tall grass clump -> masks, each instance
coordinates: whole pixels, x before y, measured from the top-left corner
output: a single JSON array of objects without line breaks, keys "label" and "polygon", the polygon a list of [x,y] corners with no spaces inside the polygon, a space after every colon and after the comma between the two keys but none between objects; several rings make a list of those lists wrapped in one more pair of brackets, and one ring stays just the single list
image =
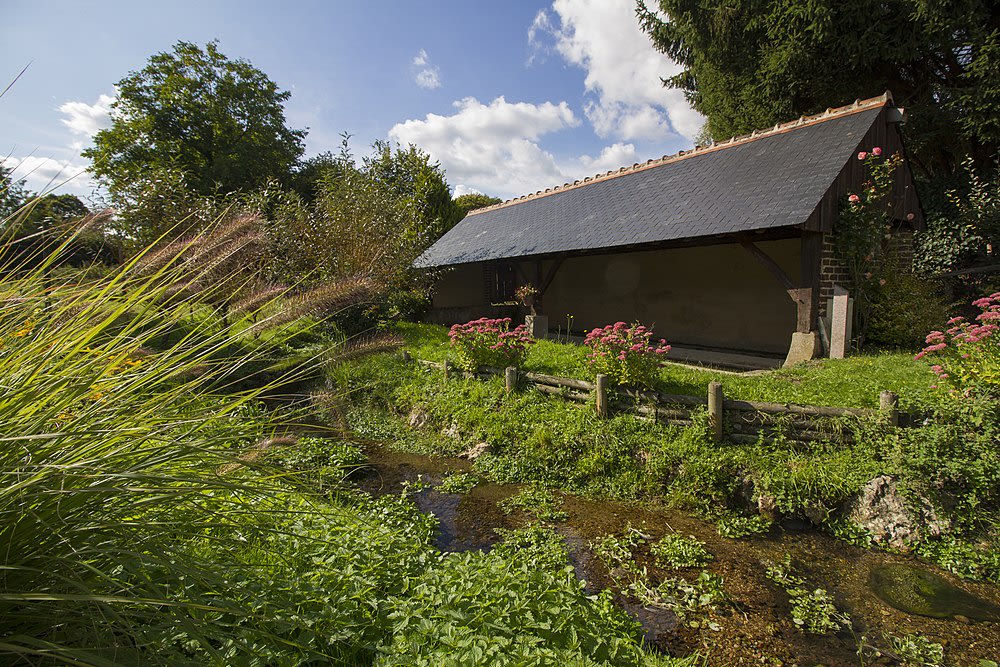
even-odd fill
[{"label": "tall grass clump", "polygon": [[[281,633],[265,622],[274,616],[265,601],[252,605],[245,572],[267,566],[281,556],[268,552],[264,535],[278,529],[288,514],[288,483],[271,474],[248,474],[240,452],[276,433],[281,424],[254,406],[263,394],[294,378],[287,375],[255,388],[235,390],[231,369],[256,363],[267,346],[234,344],[230,330],[211,317],[192,317],[192,313],[213,312],[219,294],[202,280],[217,268],[213,261],[199,267],[183,259],[195,249],[212,247],[215,258],[230,257],[235,245],[214,246],[209,231],[162,255],[148,251],[99,280],[60,282],[52,278],[75,234],[25,252],[0,250],[0,420],[0,662],[6,664],[183,664],[193,660],[248,664],[261,641],[308,654],[289,621]],[[275,301],[265,313],[279,322],[287,320],[287,308]],[[269,345],[283,344],[279,335]]]}]

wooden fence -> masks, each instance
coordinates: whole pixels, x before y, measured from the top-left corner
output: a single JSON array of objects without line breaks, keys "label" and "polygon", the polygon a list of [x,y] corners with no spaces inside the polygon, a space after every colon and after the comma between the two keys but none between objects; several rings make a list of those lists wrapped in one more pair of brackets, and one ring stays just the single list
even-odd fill
[{"label": "wooden fence", "polygon": [[611,411],[630,412],[660,422],[685,426],[692,425],[694,411],[707,409],[709,426],[715,442],[725,439],[741,443],[755,443],[762,435],[767,439],[779,436],[802,443],[821,442],[851,443],[854,439],[851,425],[861,419],[878,419],[894,427],[909,423],[910,417],[898,411],[898,396],[888,391],[881,392],[879,409],[828,407],[781,403],[745,401],[725,398],[721,382],[711,382],[705,396],[677,395],[625,387],[610,388],[606,376],[599,374],[594,382],[529,372],[514,368],[500,369],[481,366],[476,374],[462,371],[449,362],[442,363],[416,359],[404,351],[404,359],[441,371],[444,377],[457,376],[472,378],[504,376],[506,392],[514,392],[522,382],[543,393],[582,403],[592,402],[599,416],[607,416]]}]

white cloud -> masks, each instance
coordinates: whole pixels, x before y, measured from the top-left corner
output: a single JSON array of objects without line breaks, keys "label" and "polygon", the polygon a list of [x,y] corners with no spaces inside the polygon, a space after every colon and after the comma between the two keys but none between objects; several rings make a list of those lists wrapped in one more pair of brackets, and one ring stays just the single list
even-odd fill
[{"label": "white cloud", "polygon": [[390,138],[401,144],[413,143],[429,153],[433,159],[440,162],[457,192],[479,191],[502,196],[512,196],[563,182],[566,177],[553,155],[540,147],[537,142],[543,135],[576,126],[580,122],[565,102],[536,104],[507,102],[502,95],[487,105],[471,97],[455,102],[456,113],[448,116],[429,113],[424,119],[409,120],[395,125],[389,132]]},{"label": "white cloud", "polygon": [[111,126],[111,107],[116,98],[102,93],[94,104],[78,101],[67,102],[58,107],[59,111],[68,117],[60,120],[74,134],[92,137],[99,131]]},{"label": "white cloud", "polygon": [[648,36],[639,29],[632,0],[554,0],[552,10],[558,18],[558,24],[544,11],[537,15],[527,33],[534,53],[546,50],[545,37],[554,39],[553,48],[569,63],[586,70],[585,85],[589,97],[584,112],[599,136],[628,140],[662,140],[677,133],[691,140],[697,134],[705,120],[685,101],[682,91],[663,88],[660,79],[680,72],[682,67],[654,49]]},{"label": "white cloud", "polygon": [[3,161],[5,165],[13,170],[12,176],[14,180],[24,179],[27,187],[32,192],[44,194],[54,190],[58,192],[82,195],[89,194],[93,189],[93,182],[86,172],[87,164],[53,158],[44,158],[33,156],[18,158],[12,156]]},{"label": "white cloud", "polygon": [[403,145],[412,143],[424,150],[445,169],[456,196],[476,192],[508,198],[542,190],[637,162],[637,150],[634,144],[618,142],[606,147],[595,158],[587,155],[561,159],[541,147],[538,142],[549,134],[577,126],[581,123],[566,103],[509,103],[503,96],[486,105],[471,97],[454,103],[457,111],[451,115],[428,114],[423,120],[408,120],[393,127],[389,133],[391,139]]},{"label": "white cloud", "polygon": [[420,49],[417,55],[413,58],[412,63],[416,70],[414,79],[419,87],[431,90],[441,87],[440,73],[439,68],[433,65],[425,49]]}]

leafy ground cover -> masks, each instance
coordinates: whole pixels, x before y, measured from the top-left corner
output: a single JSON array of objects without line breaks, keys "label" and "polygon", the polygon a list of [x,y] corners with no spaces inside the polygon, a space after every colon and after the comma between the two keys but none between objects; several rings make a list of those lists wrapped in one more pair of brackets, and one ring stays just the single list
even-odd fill
[{"label": "leafy ground cover", "polygon": [[[476,445],[488,451],[474,462],[476,473],[501,483],[535,483],[589,496],[652,500],[722,520],[726,534],[757,532],[730,529],[735,522],[749,523],[768,504],[759,528],[765,531],[772,519],[795,518],[817,524],[850,541],[872,545],[871,536],[843,519],[842,508],[867,482],[883,474],[898,479],[908,498],[924,497],[949,524],[949,536],[920,545],[921,552],[963,576],[1000,580],[1000,569],[988,553],[997,540],[997,508],[1000,503],[1000,463],[996,449],[997,427],[996,406],[976,403],[956,404],[946,393],[931,388],[936,379],[930,369],[905,354],[883,354],[810,364],[760,375],[736,376],[696,368],[669,366],[659,369],[658,390],[701,395],[711,380],[722,380],[729,396],[745,399],[875,408],[881,389],[897,391],[904,409],[928,415],[925,423],[917,428],[891,429],[874,421],[854,420],[847,423],[854,436],[854,444],[796,443],[779,437],[748,444],[710,442],[704,414],[697,415],[689,428],[653,423],[625,413],[600,420],[591,409],[530,390],[505,394],[500,377],[487,380],[444,379],[443,375],[389,354],[357,362],[333,379],[347,387],[351,402],[350,422],[364,435],[394,442],[395,446],[427,454],[455,455]],[[528,353],[525,368],[564,376],[587,377],[586,348],[540,340]],[[441,361],[449,355],[444,328],[406,324],[398,327],[412,355]]]}]

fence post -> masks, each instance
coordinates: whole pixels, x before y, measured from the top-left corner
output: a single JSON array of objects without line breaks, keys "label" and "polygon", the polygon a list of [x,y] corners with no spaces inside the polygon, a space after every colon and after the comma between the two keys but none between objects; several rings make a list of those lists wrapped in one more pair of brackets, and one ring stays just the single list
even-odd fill
[{"label": "fence post", "polygon": [[724,399],[721,382],[713,381],[708,385],[708,402],[709,420],[713,442],[721,442],[723,434],[723,409]]},{"label": "fence post", "polygon": [[445,380],[449,379],[450,375],[451,367],[451,361],[445,360],[443,365],[444,375]]},{"label": "fence post", "polygon": [[510,366],[505,369],[505,384],[506,392],[509,393],[513,392],[516,388],[518,376],[518,371],[516,367]]},{"label": "fence post", "polygon": [[604,374],[597,374],[595,383],[596,409],[598,416],[602,417],[606,417],[608,412],[607,397],[607,376]]},{"label": "fence post", "polygon": [[897,427],[899,423],[898,400],[898,396],[890,391],[886,390],[881,392],[880,397],[880,410],[889,424],[893,427]]}]

